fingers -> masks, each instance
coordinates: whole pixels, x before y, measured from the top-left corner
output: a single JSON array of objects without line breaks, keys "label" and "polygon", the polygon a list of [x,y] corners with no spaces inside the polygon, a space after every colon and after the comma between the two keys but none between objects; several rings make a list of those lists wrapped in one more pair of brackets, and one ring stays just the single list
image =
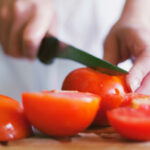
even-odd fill
[{"label": "fingers", "polygon": [[8,41],[7,41],[9,34],[11,22],[11,17],[10,10],[11,12],[10,4],[9,0],[4,0],[6,1],[1,1],[0,8],[0,30],[1,28],[0,33],[0,40],[2,44],[2,46],[4,50],[5,53],[8,53]]},{"label": "fingers", "polygon": [[40,44],[42,40],[49,30],[50,26],[52,13],[51,6],[51,1],[47,0],[43,1],[27,0],[0,0],[0,40],[4,49],[5,53],[14,57],[25,57],[30,58],[32,59],[36,57],[37,51]]},{"label": "fingers", "polygon": [[150,66],[149,68],[150,62],[150,55],[148,49],[147,51],[143,51],[143,53],[141,53],[135,62],[133,66],[129,72],[129,74],[128,74],[126,79],[128,87],[131,88],[132,91],[135,91],[140,85],[143,79],[148,73],[150,70]]},{"label": "fingers", "polygon": [[16,1],[14,5],[13,4],[13,9],[12,13],[13,11],[12,23],[10,33],[8,40],[8,45],[9,55],[10,55],[17,58],[22,57],[23,57],[23,54],[21,49],[22,49],[21,39],[24,26],[24,25],[29,19],[32,13],[32,11],[28,5],[28,7],[22,2],[24,1]]},{"label": "fingers", "polygon": [[46,34],[50,26],[51,17],[51,13],[50,12],[46,12],[46,11],[41,10],[36,12],[35,13],[35,14],[28,23],[24,30],[22,40],[23,47],[23,51],[25,56],[31,59],[33,59],[35,58],[37,54],[38,48],[43,38]]},{"label": "fingers", "polygon": [[135,92],[138,93],[143,94],[150,95],[150,71],[144,78],[140,86]]},{"label": "fingers", "polygon": [[118,47],[118,43],[115,35],[112,34],[114,33],[110,33],[106,39],[104,43],[104,60],[105,60],[113,64],[117,64],[119,61],[119,56],[118,51],[119,53]]}]

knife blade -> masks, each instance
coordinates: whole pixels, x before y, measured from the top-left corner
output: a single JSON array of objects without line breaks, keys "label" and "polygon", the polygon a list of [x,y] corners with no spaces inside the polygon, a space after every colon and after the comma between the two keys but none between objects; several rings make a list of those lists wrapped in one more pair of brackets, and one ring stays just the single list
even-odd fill
[{"label": "knife blade", "polygon": [[129,73],[127,71],[101,59],[94,56],[90,54],[72,46],[65,43],[53,37],[49,37],[51,38],[44,38],[41,45],[39,49],[38,56],[39,60],[45,64],[48,64],[52,63],[52,60],[57,57],[57,58],[68,59],[75,61],[84,65],[92,68],[103,73],[104,73],[112,75],[120,75],[125,73]]}]

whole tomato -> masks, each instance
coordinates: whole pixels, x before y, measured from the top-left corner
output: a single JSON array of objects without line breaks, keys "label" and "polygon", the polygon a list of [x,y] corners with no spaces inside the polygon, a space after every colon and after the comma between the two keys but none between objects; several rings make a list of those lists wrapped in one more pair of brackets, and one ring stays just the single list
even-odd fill
[{"label": "whole tomato", "polygon": [[65,90],[75,90],[83,92],[90,92],[98,95],[102,98],[101,102],[101,106],[98,111],[94,123],[96,125],[108,125],[108,122],[106,112],[108,110],[119,107],[121,105],[125,93],[129,92],[129,91],[126,86],[125,81],[125,75],[121,76],[113,76],[101,73],[97,71],[90,68],[80,68],[71,72],[65,79],[63,83],[62,89]]}]

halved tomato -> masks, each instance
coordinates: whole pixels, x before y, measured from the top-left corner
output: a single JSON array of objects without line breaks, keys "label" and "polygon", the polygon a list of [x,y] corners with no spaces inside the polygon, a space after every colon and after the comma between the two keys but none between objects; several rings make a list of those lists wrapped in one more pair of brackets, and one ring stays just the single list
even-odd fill
[{"label": "halved tomato", "polygon": [[11,98],[6,96],[0,95],[0,141],[7,141],[19,139],[24,138],[30,135],[31,135],[32,132],[31,127],[24,114],[23,108],[22,107],[19,102]]},{"label": "halved tomato", "polygon": [[23,104],[25,111],[27,117],[33,126],[42,132],[47,134],[51,136],[72,136],[76,134],[81,131],[85,130],[92,122],[95,117],[97,111],[99,106],[100,101],[100,97],[96,95],[88,93],[84,93],[72,91],[49,91],[51,92],[31,93],[23,93],[22,97],[23,99]]},{"label": "halved tomato", "polygon": [[82,92],[88,92],[93,93],[98,95],[102,98],[101,105],[100,109],[99,109],[96,117],[94,123],[96,125],[108,125],[107,115],[106,114],[107,110],[112,110],[110,109],[116,108],[120,106],[123,100],[124,96],[125,93],[129,92],[129,88],[128,90],[125,83],[125,75],[121,76],[112,76],[105,74],[99,72],[90,68],[80,68],[73,71],[65,78],[62,88],[64,90],[76,90]]},{"label": "halved tomato", "polygon": [[145,106],[145,109],[150,106],[150,96],[136,93],[129,93],[125,95],[123,99],[123,101],[121,105],[121,107],[127,107],[136,108],[143,107],[144,108]]},{"label": "halved tomato", "polygon": [[148,109],[145,107],[138,107],[137,109],[128,107],[123,107],[121,108],[117,108],[108,112],[107,111],[108,118],[110,122],[110,123],[118,133],[124,137],[131,140],[141,141],[145,141],[150,140],[150,106]]}]

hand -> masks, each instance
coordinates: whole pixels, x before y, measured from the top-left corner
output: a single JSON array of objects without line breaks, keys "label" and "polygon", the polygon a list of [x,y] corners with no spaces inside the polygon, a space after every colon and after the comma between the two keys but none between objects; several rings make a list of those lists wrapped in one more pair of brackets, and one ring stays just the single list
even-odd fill
[{"label": "hand", "polygon": [[9,55],[17,58],[22,57],[26,57],[32,59],[36,57],[39,46],[43,38],[46,34],[50,32],[50,28],[52,25],[52,21],[54,14],[53,5],[52,0],[0,0],[0,41],[2,44],[4,52]]},{"label": "hand", "polygon": [[150,1],[146,0],[142,1],[142,5],[140,0],[135,0],[129,1],[127,0],[127,3],[121,16],[118,22],[114,25],[106,39],[104,45],[104,59],[114,64],[118,64],[118,63],[130,58],[133,60],[134,64],[126,78],[127,84],[131,89],[133,91],[137,90],[136,91],[136,92],[146,94],[150,94],[150,73],[149,75],[150,69],[150,24],[149,20],[150,16]]}]

